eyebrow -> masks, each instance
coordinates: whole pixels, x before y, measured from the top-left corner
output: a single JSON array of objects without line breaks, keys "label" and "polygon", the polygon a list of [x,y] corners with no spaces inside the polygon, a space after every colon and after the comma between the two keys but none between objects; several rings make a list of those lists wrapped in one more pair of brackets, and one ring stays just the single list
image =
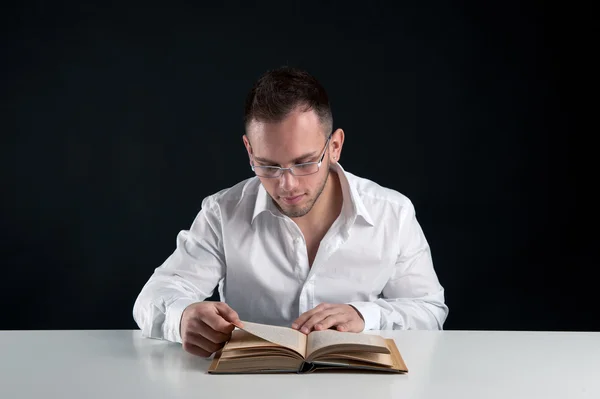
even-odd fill
[{"label": "eyebrow", "polygon": [[[308,158],[314,157],[318,154],[314,151],[309,153],[303,154],[303,155],[292,160],[293,163],[297,163]],[[278,163],[267,159],[255,156],[254,157],[255,160],[262,163],[276,164]]]}]

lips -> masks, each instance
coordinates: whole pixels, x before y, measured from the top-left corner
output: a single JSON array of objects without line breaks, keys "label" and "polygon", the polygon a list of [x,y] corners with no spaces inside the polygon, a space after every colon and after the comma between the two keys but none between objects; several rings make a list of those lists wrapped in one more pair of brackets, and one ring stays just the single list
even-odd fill
[{"label": "lips", "polygon": [[292,196],[285,196],[287,197],[282,196],[280,197],[283,202],[287,204],[292,205],[297,203],[303,198],[304,194],[300,194],[302,195]]}]

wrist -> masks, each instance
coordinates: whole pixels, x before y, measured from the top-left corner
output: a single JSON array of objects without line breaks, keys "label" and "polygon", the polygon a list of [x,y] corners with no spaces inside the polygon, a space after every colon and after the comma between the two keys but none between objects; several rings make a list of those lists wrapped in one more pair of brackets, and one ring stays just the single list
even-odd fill
[{"label": "wrist", "polygon": [[350,304],[347,305],[350,306],[357,314],[364,323],[364,318],[362,314],[354,305]]},{"label": "wrist", "polygon": [[189,306],[197,301],[196,299],[188,298],[181,298],[176,300],[167,308],[165,320],[163,327],[163,335],[166,340],[178,343],[182,343],[181,332],[180,330],[183,313]]},{"label": "wrist", "polygon": [[363,331],[372,330],[380,330],[380,324],[381,312],[380,308],[377,304],[370,302],[352,302],[347,304],[355,309],[360,316],[364,323]]}]

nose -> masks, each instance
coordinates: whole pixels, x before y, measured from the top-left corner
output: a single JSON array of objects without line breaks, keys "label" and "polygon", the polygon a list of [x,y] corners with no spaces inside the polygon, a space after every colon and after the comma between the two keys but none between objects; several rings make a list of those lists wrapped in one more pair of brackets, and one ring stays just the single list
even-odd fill
[{"label": "nose", "polygon": [[282,175],[280,177],[280,181],[279,179],[281,189],[286,192],[292,192],[294,188],[298,185],[298,181],[296,177],[288,170],[284,170]]}]

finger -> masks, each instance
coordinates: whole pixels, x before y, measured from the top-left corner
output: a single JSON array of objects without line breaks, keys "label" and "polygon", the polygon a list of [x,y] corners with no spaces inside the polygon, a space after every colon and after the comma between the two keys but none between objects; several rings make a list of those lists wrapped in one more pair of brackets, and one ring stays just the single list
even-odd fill
[{"label": "finger", "polygon": [[314,325],[314,330],[319,331],[324,330],[344,324],[352,319],[348,314],[340,313],[336,313],[330,315]]},{"label": "finger", "polygon": [[316,308],[314,308],[306,312],[301,315],[292,323],[291,327],[294,329],[300,330],[300,329],[306,322],[309,319],[315,314],[319,312],[320,310]]},{"label": "finger", "polygon": [[350,305],[352,311],[346,314],[350,317],[347,322],[341,323],[337,326],[337,331],[354,332],[363,332],[365,325],[364,319],[361,313],[354,307]]},{"label": "finger", "polygon": [[300,331],[306,334],[313,330],[314,326],[322,321],[326,318],[334,314],[339,313],[339,310],[335,308],[329,308],[331,309],[324,310],[316,313],[312,316],[300,327]]},{"label": "finger", "polygon": [[354,320],[348,322],[337,325],[336,329],[341,332],[354,332],[358,333],[363,331],[364,329],[364,322],[361,321],[363,320]]},{"label": "finger", "polygon": [[209,353],[203,349],[190,343],[191,342],[184,342],[183,345],[183,349],[187,352],[200,357],[206,358],[210,357],[211,353]]},{"label": "finger", "polygon": [[215,304],[219,314],[222,318],[235,326],[239,328],[243,328],[243,324],[240,319],[238,313],[230,307],[230,306],[223,302],[218,302],[220,303]]},{"label": "finger", "polygon": [[220,349],[225,345],[223,344],[217,344],[211,341],[204,337],[199,334],[191,332],[188,332],[184,340],[184,345],[189,344],[197,347],[205,351],[210,355]]},{"label": "finger", "polygon": [[235,326],[231,323],[223,318],[219,312],[219,311],[216,307],[203,315],[202,314],[201,320],[208,326],[215,331],[217,331],[226,334],[230,334],[234,330]]},{"label": "finger", "polygon": [[297,318],[292,324],[292,328],[296,329],[300,329],[308,319],[310,319],[314,314],[324,310],[328,309],[331,305],[325,303],[321,303],[323,304],[320,304],[314,308],[304,313]]},{"label": "finger", "polygon": [[205,323],[200,321],[197,327],[193,331],[206,338],[212,342],[218,344],[228,341],[231,337],[231,333],[226,334],[222,332],[213,330],[210,326]]},{"label": "finger", "polygon": [[360,311],[355,307],[351,305],[348,305],[350,310],[348,314],[350,316],[348,321],[337,326],[337,331],[358,332],[362,332],[365,327],[365,323],[364,318]]}]

